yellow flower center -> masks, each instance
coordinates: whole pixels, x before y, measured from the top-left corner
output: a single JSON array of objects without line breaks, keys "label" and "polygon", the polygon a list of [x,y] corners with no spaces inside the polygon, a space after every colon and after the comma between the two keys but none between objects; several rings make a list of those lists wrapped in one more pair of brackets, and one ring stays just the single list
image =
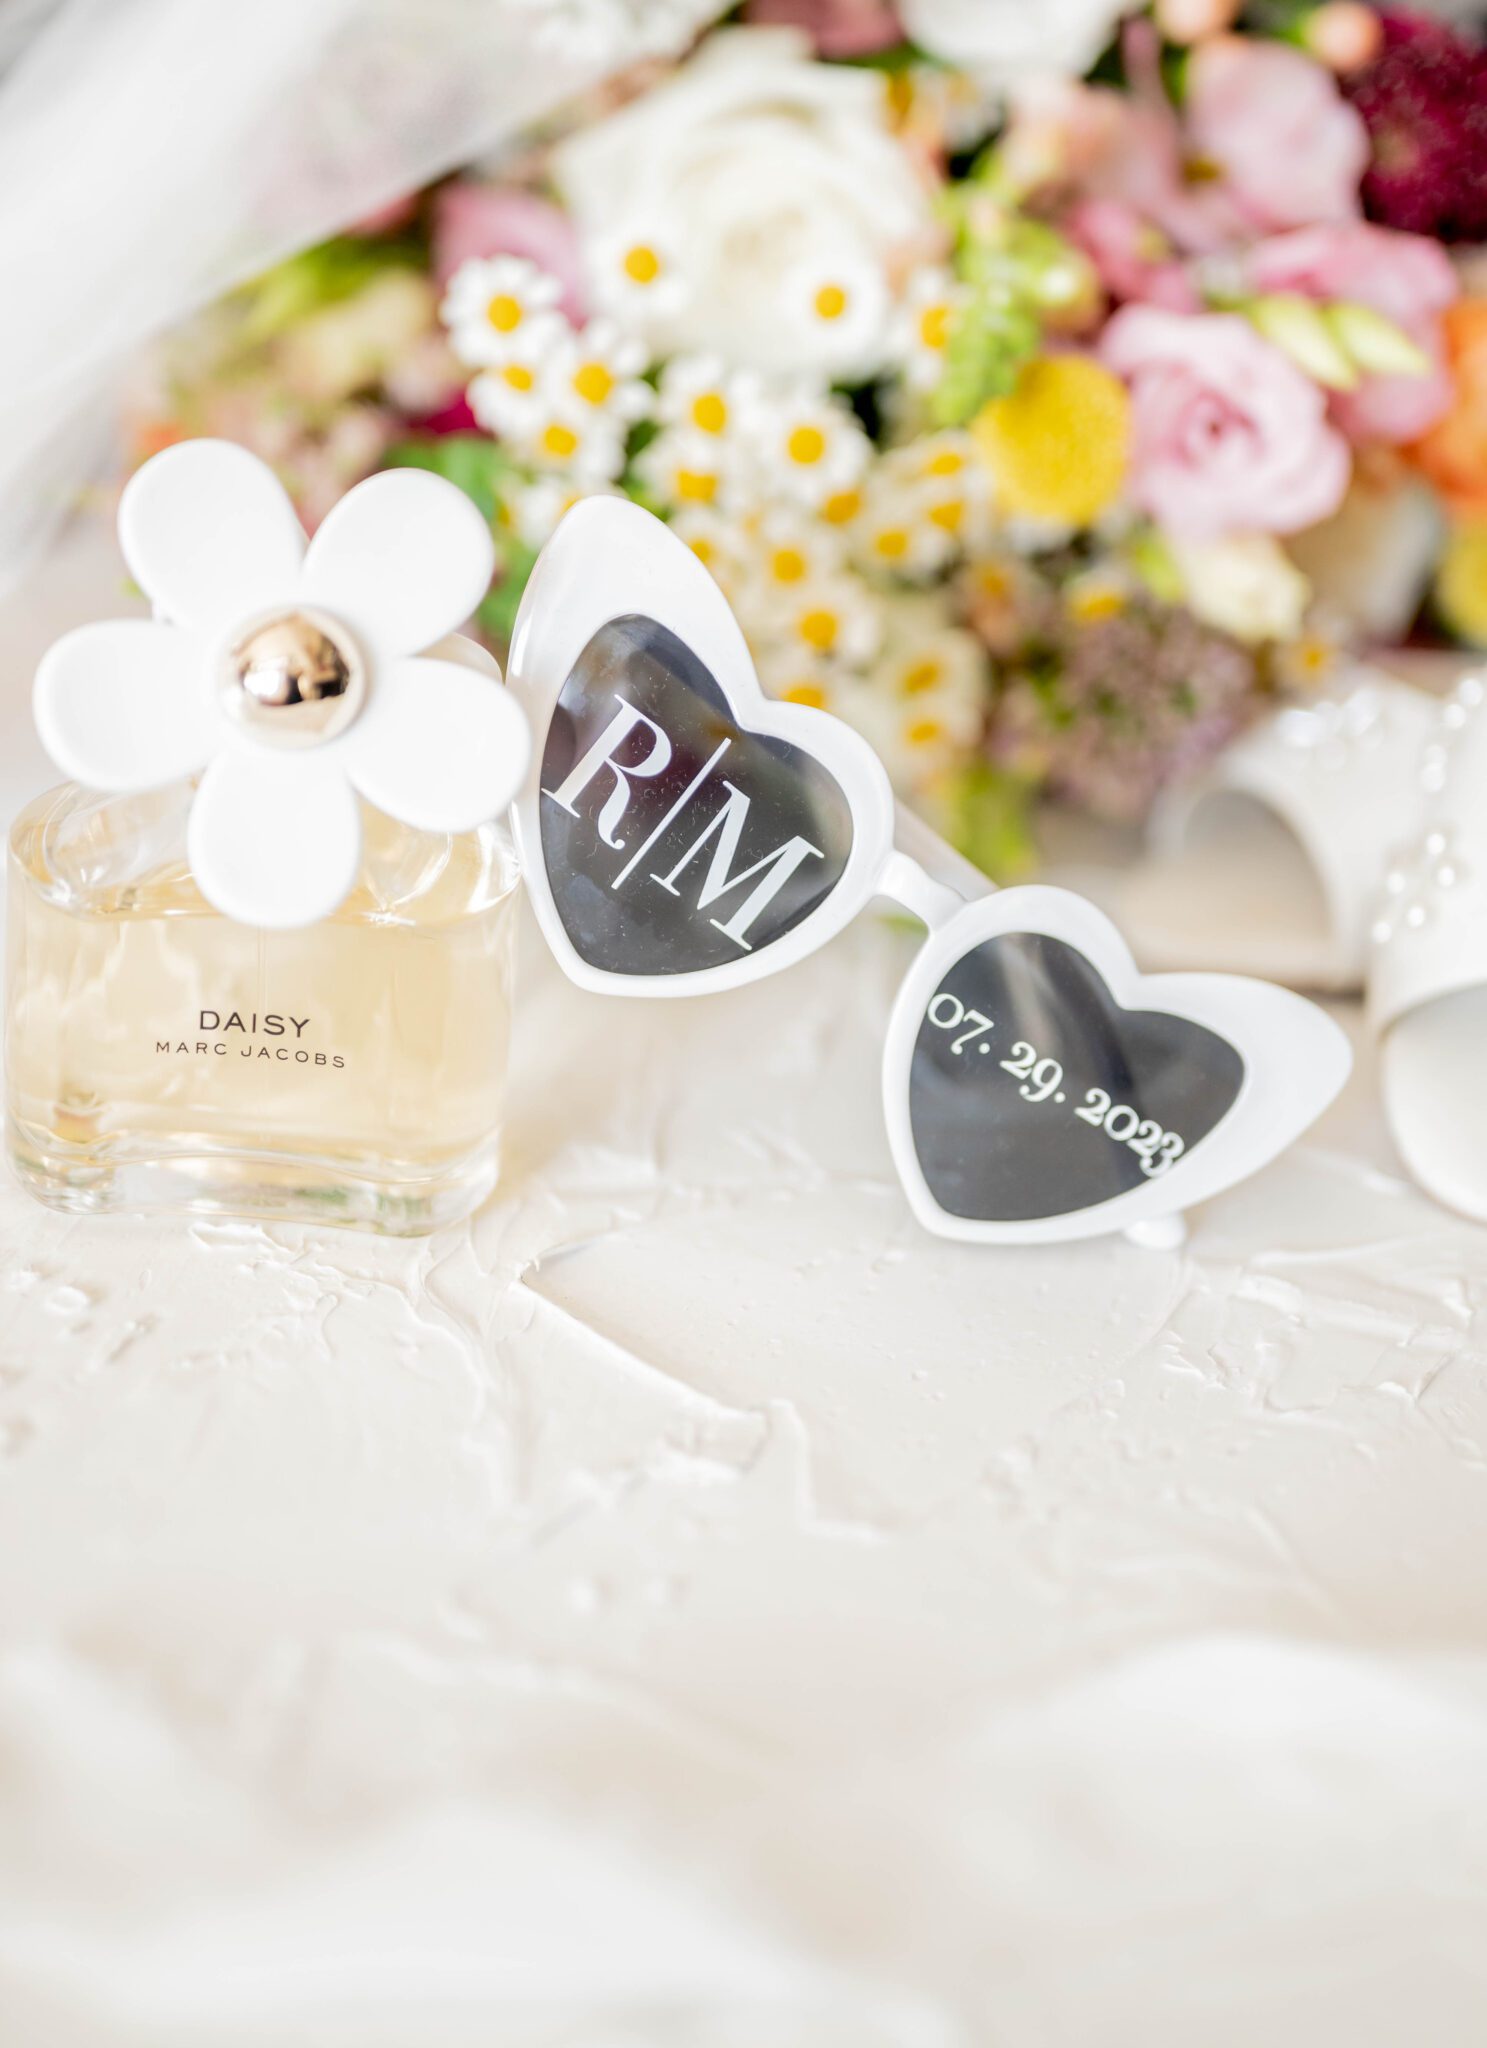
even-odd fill
[{"label": "yellow flower center", "polygon": [[711,434],[719,434],[726,428],[728,420],[728,408],[726,402],[720,394],[713,390],[699,395],[692,403],[691,414],[694,423],[699,430]]},{"label": "yellow flower center", "polygon": [[943,735],[943,725],[933,718],[922,718],[910,723],[905,732],[905,739],[910,746],[917,747],[932,745]]},{"label": "yellow flower center", "polygon": [[787,451],[791,461],[804,466],[812,465],[821,460],[826,451],[826,437],[818,427],[811,425],[801,425],[792,430],[787,443]]},{"label": "yellow flower center", "polygon": [[921,694],[933,688],[941,679],[941,664],[932,657],[926,657],[911,665],[904,673],[901,679],[902,690],[907,695]]},{"label": "yellow flower center", "polygon": [[957,498],[946,498],[926,508],[926,517],[948,534],[954,535],[959,533],[964,522],[965,500]]},{"label": "yellow flower center", "polygon": [[500,374],[512,389],[524,392],[531,391],[535,385],[535,374],[528,365],[517,363],[505,365]]},{"label": "yellow flower center", "polygon": [[924,308],[920,315],[919,326],[920,340],[925,347],[936,352],[943,351],[948,341],[951,307],[946,303],[941,302]]},{"label": "yellow flower center", "polygon": [[1117,587],[1107,584],[1098,584],[1070,591],[1067,601],[1069,613],[1081,623],[1092,623],[1120,615],[1126,606],[1124,596]]},{"label": "yellow flower center", "polygon": [[589,405],[600,406],[606,401],[615,387],[616,379],[610,370],[601,362],[591,361],[582,364],[573,376],[572,382],[575,393]]},{"label": "yellow flower center", "polygon": [[632,282],[642,285],[649,285],[655,281],[662,267],[659,255],[651,246],[642,243],[634,245],[625,252],[621,263],[625,273]]},{"label": "yellow flower center", "polygon": [[826,284],[817,290],[813,301],[816,315],[823,320],[830,322],[839,319],[847,311],[848,297],[844,289],[839,284]]},{"label": "yellow flower center", "polygon": [[681,501],[708,503],[715,497],[718,479],[713,473],[684,469],[679,469],[673,474],[674,495]]},{"label": "yellow flower center", "polygon": [[500,333],[510,333],[517,328],[523,317],[523,309],[519,299],[508,293],[499,293],[490,299],[487,309],[488,322]]},{"label": "yellow flower center", "polygon": [[819,652],[828,653],[835,645],[839,629],[839,621],[834,613],[825,609],[814,609],[801,615],[798,628],[802,639]]},{"label": "yellow flower center", "polygon": [[777,581],[784,584],[793,584],[803,580],[807,572],[807,562],[800,550],[792,547],[783,547],[775,550],[771,561],[772,573]]},{"label": "yellow flower center", "polygon": [[874,538],[874,547],[877,554],[887,560],[894,561],[901,560],[909,552],[909,535],[903,528],[887,528],[879,531]]},{"label": "yellow flower center", "polygon": [[1069,354],[1035,359],[1024,367],[1011,394],[989,401],[972,423],[972,433],[995,478],[1002,508],[1013,513],[1057,519],[1076,526],[1089,524],[1116,499],[1126,475],[1130,434],[1130,404],[1124,385],[1103,366],[1087,356]]},{"label": "yellow flower center", "polygon": [[706,567],[711,568],[716,557],[716,550],[711,540],[703,536],[695,536],[688,542],[694,554]]},{"label": "yellow flower center", "polygon": [[859,491],[851,489],[830,494],[821,507],[821,517],[830,524],[841,526],[848,523],[855,518],[861,509],[862,497]]},{"label": "yellow flower center", "polygon": [[935,451],[926,463],[924,472],[927,477],[940,478],[959,475],[966,465],[966,457],[961,449],[950,447],[944,447]]},{"label": "yellow flower center", "polygon": [[542,445],[545,452],[558,459],[571,457],[579,448],[579,437],[571,428],[559,422],[550,422],[543,431]]},{"label": "yellow flower center", "polygon": [[820,684],[812,682],[800,682],[788,686],[782,693],[784,701],[824,710],[827,704],[826,693]]}]

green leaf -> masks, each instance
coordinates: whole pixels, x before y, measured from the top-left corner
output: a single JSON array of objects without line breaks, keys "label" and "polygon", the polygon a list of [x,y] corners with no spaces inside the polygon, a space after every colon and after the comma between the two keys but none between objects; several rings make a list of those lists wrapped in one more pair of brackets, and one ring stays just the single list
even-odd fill
[{"label": "green leaf", "polygon": [[942,828],[952,844],[984,872],[1003,883],[1028,872],[1035,862],[1029,816],[1034,787],[1025,777],[990,762],[978,759],[948,778],[940,795]]},{"label": "green leaf", "polygon": [[512,535],[498,536],[499,565],[496,582],[478,610],[477,618],[483,632],[504,649],[509,643],[518,607],[539,551]]},{"label": "green leaf", "polygon": [[469,496],[489,522],[495,519],[503,486],[520,473],[509,454],[488,436],[468,433],[405,441],[394,445],[384,457],[385,467],[417,467],[445,477]]},{"label": "green leaf", "polygon": [[408,246],[350,237],[330,240],[292,256],[244,288],[244,340],[251,345],[273,340],[318,310],[353,296],[381,273],[393,267],[418,267],[417,258]]}]

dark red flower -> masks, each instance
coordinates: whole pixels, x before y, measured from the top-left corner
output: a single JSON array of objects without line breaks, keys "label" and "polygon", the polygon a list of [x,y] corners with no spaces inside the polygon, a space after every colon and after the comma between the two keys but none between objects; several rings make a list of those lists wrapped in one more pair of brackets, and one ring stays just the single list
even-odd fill
[{"label": "dark red flower", "polygon": [[1399,10],[1382,14],[1383,46],[1377,60],[1343,84],[1369,129],[1374,159],[1361,187],[1367,213],[1389,226],[1450,241],[1487,241],[1487,47],[1431,17]]}]

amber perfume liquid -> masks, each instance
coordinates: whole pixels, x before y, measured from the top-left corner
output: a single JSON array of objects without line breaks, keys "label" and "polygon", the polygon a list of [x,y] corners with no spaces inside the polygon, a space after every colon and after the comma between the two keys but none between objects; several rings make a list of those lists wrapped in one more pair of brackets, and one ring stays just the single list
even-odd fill
[{"label": "amber perfume liquid", "polygon": [[457,836],[419,833],[365,807],[363,869],[356,888],[331,918],[297,931],[259,931],[227,920],[202,900],[184,856],[189,784],[135,798],[102,798],[68,785],[34,802],[17,820],[10,838],[5,1059],[10,1157],[22,1179],[40,1199],[63,1209],[95,1212],[166,1208],[343,1223],[395,1234],[420,1234],[469,1212],[495,1185],[511,1019],[516,867],[504,830],[493,826]]}]

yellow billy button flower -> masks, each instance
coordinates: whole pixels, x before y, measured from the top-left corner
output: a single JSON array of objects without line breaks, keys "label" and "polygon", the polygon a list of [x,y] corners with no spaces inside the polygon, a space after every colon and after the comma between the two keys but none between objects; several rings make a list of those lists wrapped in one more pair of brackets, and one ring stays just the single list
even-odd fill
[{"label": "yellow billy button flower", "polygon": [[1441,616],[1453,632],[1475,647],[1487,647],[1487,521],[1472,521],[1456,526],[1449,536],[1437,574],[1435,597]]},{"label": "yellow billy button flower", "polygon": [[1125,387],[1113,374],[1087,355],[1066,354],[1036,358],[1024,367],[1012,392],[987,404],[972,423],[972,435],[993,476],[999,505],[1005,513],[1060,521],[1073,527],[1090,524],[1116,500],[1125,478],[1129,459],[1130,409]]}]

